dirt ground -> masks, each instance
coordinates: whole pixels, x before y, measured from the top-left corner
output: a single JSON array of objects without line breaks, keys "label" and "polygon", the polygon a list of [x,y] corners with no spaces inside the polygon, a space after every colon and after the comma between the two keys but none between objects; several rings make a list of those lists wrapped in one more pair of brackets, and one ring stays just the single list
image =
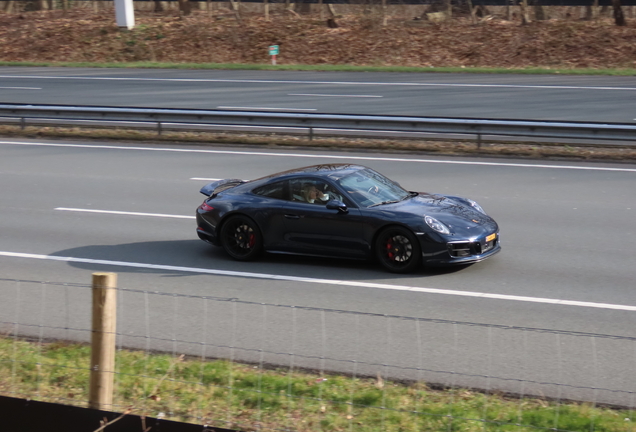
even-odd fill
[{"label": "dirt ground", "polygon": [[[211,3],[210,10],[194,10],[190,16],[180,16],[174,6],[162,12],[135,10],[136,27],[131,31],[119,31],[112,7],[44,11],[0,13],[0,62],[105,62],[245,63],[266,64],[270,62],[267,46],[275,44],[280,46],[278,64],[402,66],[429,67],[471,67],[525,68],[532,67],[565,68],[636,68],[636,22],[632,8],[625,8],[628,25],[620,28],[607,16],[591,21],[580,20],[581,8],[556,8],[547,14],[557,18],[521,25],[517,7],[508,21],[503,10],[483,16],[474,25],[466,14],[445,22],[435,23],[426,19],[413,19],[422,16],[423,7],[388,7],[385,26],[380,8],[367,8],[336,16],[337,28],[329,28],[326,22],[329,15],[326,11],[302,15],[284,10],[282,4],[272,5],[269,21],[251,3],[241,7],[240,19],[223,3]],[[344,11],[347,6],[335,5],[335,12]]]}]

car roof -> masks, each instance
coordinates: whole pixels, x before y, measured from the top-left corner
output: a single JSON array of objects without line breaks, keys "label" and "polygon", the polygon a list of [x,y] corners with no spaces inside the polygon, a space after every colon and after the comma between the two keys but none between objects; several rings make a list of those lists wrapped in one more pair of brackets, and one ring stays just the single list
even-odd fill
[{"label": "car roof", "polygon": [[344,163],[340,163],[336,164],[323,164],[315,165],[293,169],[266,176],[252,181],[253,182],[266,182],[269,180],[275,179],[279,180],[285,178],[297,177],[310,174],[313,176],[322,177],[328,177],[332,179],[338,179],[350,174],[350,173],[368,168],[364,166]]}]

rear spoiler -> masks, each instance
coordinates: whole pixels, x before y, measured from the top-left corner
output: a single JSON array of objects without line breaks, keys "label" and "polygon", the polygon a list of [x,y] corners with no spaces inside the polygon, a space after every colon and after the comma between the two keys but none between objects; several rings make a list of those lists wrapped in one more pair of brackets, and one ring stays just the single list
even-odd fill
[{"label": "rear spoiler", "polygon": [[225,190],[232,188],[241,184],[245,183],[245,181],[240,179],[225,179],[210,183],[201,188],[200,193],[201,193],[209,197],[212,197]]}]

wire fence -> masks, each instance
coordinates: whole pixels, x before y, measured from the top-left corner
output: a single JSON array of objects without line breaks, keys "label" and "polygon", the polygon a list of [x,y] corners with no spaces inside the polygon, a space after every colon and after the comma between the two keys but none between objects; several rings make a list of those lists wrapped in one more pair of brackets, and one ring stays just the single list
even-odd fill
[{"label": "wire fence", "polygon": [[[117,354],[113,411],[131,410],[149,416],[244,430],[509,430],[633,430],[632,414],[636,401],[636,337],[508,326],[245,301],[237,299],[122,288],[117,288]],[[0,395],[86,406],[87,402],[91,324],[91,285],[0,279]],[[609,408],[618,428],[601,428]],[[574,414],[573,406],[583,411]]]}]

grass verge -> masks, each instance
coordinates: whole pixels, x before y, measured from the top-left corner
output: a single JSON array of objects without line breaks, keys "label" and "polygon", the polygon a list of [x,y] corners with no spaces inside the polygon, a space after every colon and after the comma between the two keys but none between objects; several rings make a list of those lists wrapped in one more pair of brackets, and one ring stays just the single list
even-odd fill
[{"label": "grass verge", "polygon": [[81,68],[138,68],[163,69],[248,70],[308,71],[355,72],[383,72],[406,73],[468,73],[491,74],[531,74],[535,75],[544,74],[579,75],[630,76],[636,76],[636,69],[624,68],[599,69],[595,68],[545,68],[537,67],[515,68],[479,67],[418,67],[394,66],[327,65],[281,64],[275,66],[267,63],[263,64],[249,64],[229,63],[225,64],[209,63],[177,63],[143,62],[110,63],[90,62],[0,62],[0,66],[31,67],[58,67]]},{"label": "grass verge", "polygon": [[[517,399],[495,394],[486,394],[463,389],[434,390],[421,383],[404,384],[375,379],[309,372],[290,369],[269,369],[223,360],[205,360],[138,351],[118,350],[116,363],[115,404],[120,412],[130,408],[134,414],[247,430],[277,429],[281,430],[378,431],[531,431],[542,430],[620,432],[634,431],[632,412],[587,404],[557,402],[527,398]],[[37,343],[0,336],[0,394],[85,407],[88,393],[90,348],[85,345],[65,343]]]},{"label": "grass verge", "polygon": [[567,144],[540,142],[513,143],[500,141],[483,141],[478,149],[476,141],[442,140],[390,139],[381,139],[342,137],[316,137],[311,141],[305,136],[294,136],[271,134],[260,134],[174,131],[164,130],[160,136],[156,131],[135,129],[55,127],[27,127],[23,130],[17,126],[0,126],[0,137],[26,138],[114,140],[132,142],[163,143],[168,144],[211,145],[216,144],[262,146],[273,148],[278,147],[386,152],[397,152],[465,156],[512,157],[540,159],[575,160],[618,162],[632,163],[636,161],[636,146],[577,144]]}]

